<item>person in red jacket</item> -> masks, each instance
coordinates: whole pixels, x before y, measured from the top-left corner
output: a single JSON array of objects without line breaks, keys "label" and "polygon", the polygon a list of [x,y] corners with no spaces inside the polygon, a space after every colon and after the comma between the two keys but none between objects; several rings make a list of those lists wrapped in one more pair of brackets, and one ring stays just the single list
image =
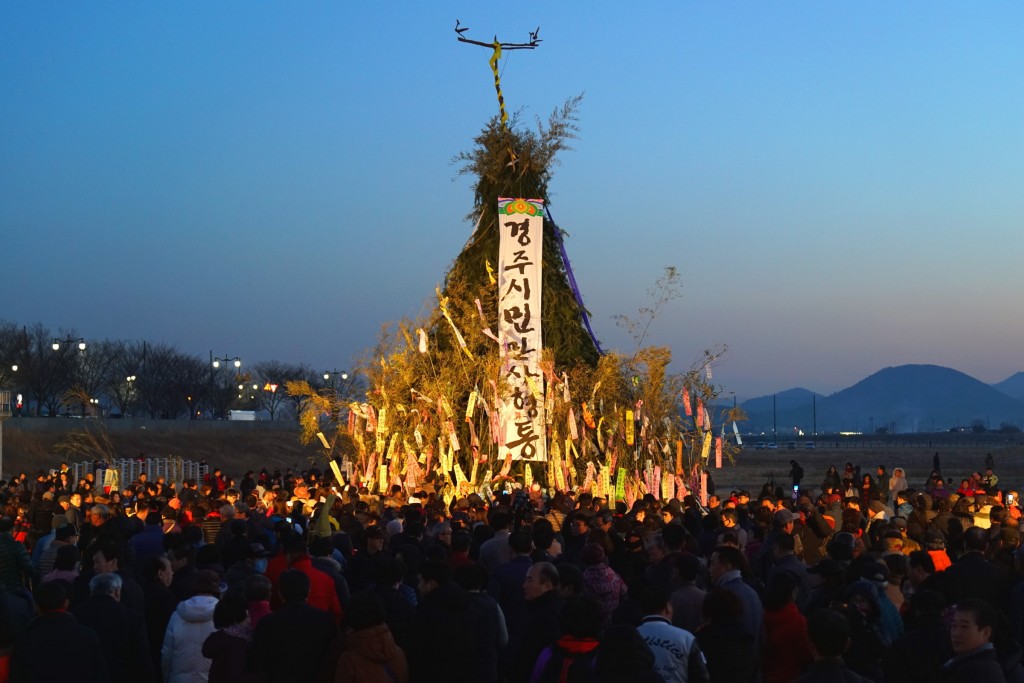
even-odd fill
[{"label": "person in red jacket", "polygon": [[305,540],[297,536],[288,540],[285,545],[285,552],[287,556],[290,568],[300,571],[308,576],[310,581],[310,590],[307,600],[308,604],[331,614],[337,623],[341,622],[342,612],[334,582],[328,574],[313,567],[307,548]]},{"label": "person in red jacket", "polygon": [[813,660],[806,619],[799,611],[795,603],[797,591],[797,582],[789,572],[780,572],[771,579],[765,599],[764,628],[764,640],[761,659],[761,671],[765,683],[786,683],[800,676],[804,669]]}]

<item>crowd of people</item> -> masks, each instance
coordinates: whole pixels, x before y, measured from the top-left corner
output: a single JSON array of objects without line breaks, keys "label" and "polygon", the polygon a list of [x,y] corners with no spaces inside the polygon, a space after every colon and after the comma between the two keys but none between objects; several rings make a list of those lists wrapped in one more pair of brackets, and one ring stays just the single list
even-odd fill
[{"label": "crowd of people", "polygon": [[208,683],[335,682],[428,683],[452,680],[486,683],[646,681],[670,683],[1023,681],[1024,564],[1017,493],[1001,487],[992,462],[959,482],[944,478],[936,455],[933,473],[916,487],[901,468],[862,473],[859,466],[829,467],[820,486],[804,486],[804,468],[792,461],[792,490],[767,482],[755,498],[744,490],[664,501],[648,495],[629,506],[583,493],[543,494],[538,486],[485,498],[477,492],[446,502],[431,490],[372,495],[364,488],[340,487],[317,469],[249,472],[236,482],[215,468],[203,481],[138,480],[111,492],[92,473],[74,482],[68,466],[0,484],[0,683],[34,681]]}]

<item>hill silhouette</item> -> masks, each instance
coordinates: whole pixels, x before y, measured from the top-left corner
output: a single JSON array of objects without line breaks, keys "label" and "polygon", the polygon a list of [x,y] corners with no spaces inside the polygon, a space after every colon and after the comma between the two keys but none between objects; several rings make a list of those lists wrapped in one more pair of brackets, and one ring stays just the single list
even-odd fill
[{"label": "hill silhouette", "polygon": [[997,390],[1013,398],[1024,400],[1024,372],[1019,372],[1011,376],[1001,382],[991,385]]},{"label": "hill silhouette", "polygon": [[[1024,400],[1011,396],[958,370],[932,365],[904,365],[882,369],[848,388],[826,397],[799,388],[777,394],[774,421],[778,426],[779,439],[801,430],[807,435],[816,429],[817,433],[844,431],[870,432],[885,430],[896,433],[946,431],[952,428],[978,425],[995,430],[1005,423],[1018,427],[1024,419]],[[771,432],[773,421],[772,396],[745,401],[742,405],[749,417],[746,429],[753,432]]]}]

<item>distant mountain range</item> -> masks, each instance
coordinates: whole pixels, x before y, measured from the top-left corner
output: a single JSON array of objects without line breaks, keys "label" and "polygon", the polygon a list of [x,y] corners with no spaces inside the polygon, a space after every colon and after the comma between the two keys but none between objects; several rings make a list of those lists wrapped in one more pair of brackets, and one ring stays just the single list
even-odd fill
[{"label": "distant mountain range", "polygon": [[1024,371],[991,386],[954,369],[932,365],[905,365],[883,369],[842,391],[826,396],[801,388],[790,389],[776,394],[743,401],[741,405],[749,419],[739,427],[745,433],[771,433],[775,424],[779,440],[798,434],[849,432],[873,433],[883,430],[894,433],[939,432],[959,427],[969,429],[974,425],[995,431],[1006,425],[1016,428],[1024,427]]}]

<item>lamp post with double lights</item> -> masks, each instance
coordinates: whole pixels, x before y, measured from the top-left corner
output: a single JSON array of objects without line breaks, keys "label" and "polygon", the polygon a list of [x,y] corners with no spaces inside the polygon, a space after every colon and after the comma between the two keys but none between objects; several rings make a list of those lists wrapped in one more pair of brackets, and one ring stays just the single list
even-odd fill
[{"label": "lamp post with double lights", "polygon": [[[78,368],[78,362],[84,354],[88,345],[82,337],[75,338],[67,337],[62,339],[54,338],[51,345],[52,349],[55,353],[72,349],[77,345],[78,355],[75,357],[74,366],[69,372],[72,388],[77,395],[79,387],[77,385],[78,377],[74,377]],[[81,407],[81,417],[86,417],[86,401],[79,396]]]},{"label": "lamp post with double lights", "polygon": [[[210,390],[211,414],[214,419],[218,419],[217,408],[217,395],[214,375],[215,371],[223,367],[227,368],[233,366],[236,371],[236,378],[238,375],[238,370],[241,368],[242,362],[239,357],[231,357],[227,355],[223,357],[214,357],[211,349],[210,354]],[[227,404],[229,401],[225,405],[225,410]]]},{"label": "lamp post with double lights", "polygon": [[59,339],[55,338],[52,343],[52,349],[55,351],[59,351],[62,347],[62,345],[72,345],[76,344],[80,353],[86,351],[87,345],[84,338],[71,338],[69,337],[64,339]]},{"label": "lamp post with double lights", "polygon": [[332,421],[337,422],[341,416],[341,398],[344,392],[342,390],[349,378],[349,374],[344,370],[334,369],[323,373],[323,377],[330,387],[332,394],[332,406],[331,417]]}]

